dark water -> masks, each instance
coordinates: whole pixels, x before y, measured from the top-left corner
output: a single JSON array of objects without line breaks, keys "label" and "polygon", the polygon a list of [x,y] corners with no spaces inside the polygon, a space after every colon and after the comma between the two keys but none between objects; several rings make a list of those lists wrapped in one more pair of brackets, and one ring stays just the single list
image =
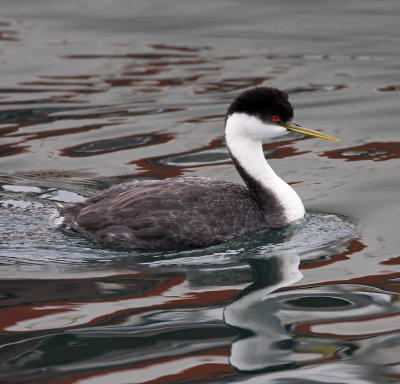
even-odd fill
[{"label": "dark water", "polygon": [[[400,381],[399,290],[399,253],[400,64],[399,1],[310,1],[132,1],[116,0],[34,1],[2,0],[0,4],[0,383],[249,383],[395,383]],[[228,104],[241,90],[258,85],[272,85],[289,91],[298,122],[342,139],[337,143],[291,135],[265,146],[266,155],[279,174],[296,188],[310,212],[301,223],[272,233],[202,250],[174,252],[112,252],[73,236],[56,231],[56,205],[62,202],[79,200],[113,184],[129,180],[194,175],[240,181],[223,144],[223,119]]]}]

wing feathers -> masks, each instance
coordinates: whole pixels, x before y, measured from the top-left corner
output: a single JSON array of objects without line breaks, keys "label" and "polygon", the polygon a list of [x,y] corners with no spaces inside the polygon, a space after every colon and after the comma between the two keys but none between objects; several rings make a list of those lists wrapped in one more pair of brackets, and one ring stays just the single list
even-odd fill
[{"label": "wing feathers", "polygon": [[264,216],[246,188],[240,185],[223,181],[200,178],[184,178],[156,181],[145,181],[120,184],[96,195],[85,202],[63,209],[65,224],[93,240],[109,246],[123,248],[171,248],[204,246],[220,243],[256,229],[267,229]]}]

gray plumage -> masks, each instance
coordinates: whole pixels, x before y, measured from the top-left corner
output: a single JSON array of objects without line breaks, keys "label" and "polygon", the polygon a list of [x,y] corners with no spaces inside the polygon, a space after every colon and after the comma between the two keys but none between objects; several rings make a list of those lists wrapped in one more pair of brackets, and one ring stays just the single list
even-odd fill
[{"label": "gray plumage", "polygon": [[137,181],[116,185],[88,199],[84,202],[60,209],[61,213],[64,217],[63,227],[67,227],[91,240],[112,248],[129,249],[164,249],[204,247],[228,241],[238,236],[252,232],[264,230],[269,227],[262,212],[246,187],[241,185],[225,181],[205,178],[188,177],[182,178],[148,181]]}]

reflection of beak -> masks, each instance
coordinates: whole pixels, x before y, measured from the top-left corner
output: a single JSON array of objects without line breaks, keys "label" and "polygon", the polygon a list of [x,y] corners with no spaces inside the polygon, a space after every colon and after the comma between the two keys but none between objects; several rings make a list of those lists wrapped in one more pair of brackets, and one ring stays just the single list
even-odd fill
[{"label": "reflection of beak", "polygon": [[299,125],[293,121],[292,121],[287,124],[281,124],[281,125],[289,130],[297,132],[315,137],[336,141],[339,141],[339,139],[323,134],[319,132],[304,128]]}]

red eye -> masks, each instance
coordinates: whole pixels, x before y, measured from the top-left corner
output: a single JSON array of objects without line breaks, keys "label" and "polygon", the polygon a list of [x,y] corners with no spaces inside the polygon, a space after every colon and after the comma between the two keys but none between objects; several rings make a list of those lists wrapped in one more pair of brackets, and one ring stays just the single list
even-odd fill
[{"label": "red eye", "polygon": [[281,121],[280,120],[279,116],[275,115],[273,117],[272,115],[272,120],[277,122]]}]

